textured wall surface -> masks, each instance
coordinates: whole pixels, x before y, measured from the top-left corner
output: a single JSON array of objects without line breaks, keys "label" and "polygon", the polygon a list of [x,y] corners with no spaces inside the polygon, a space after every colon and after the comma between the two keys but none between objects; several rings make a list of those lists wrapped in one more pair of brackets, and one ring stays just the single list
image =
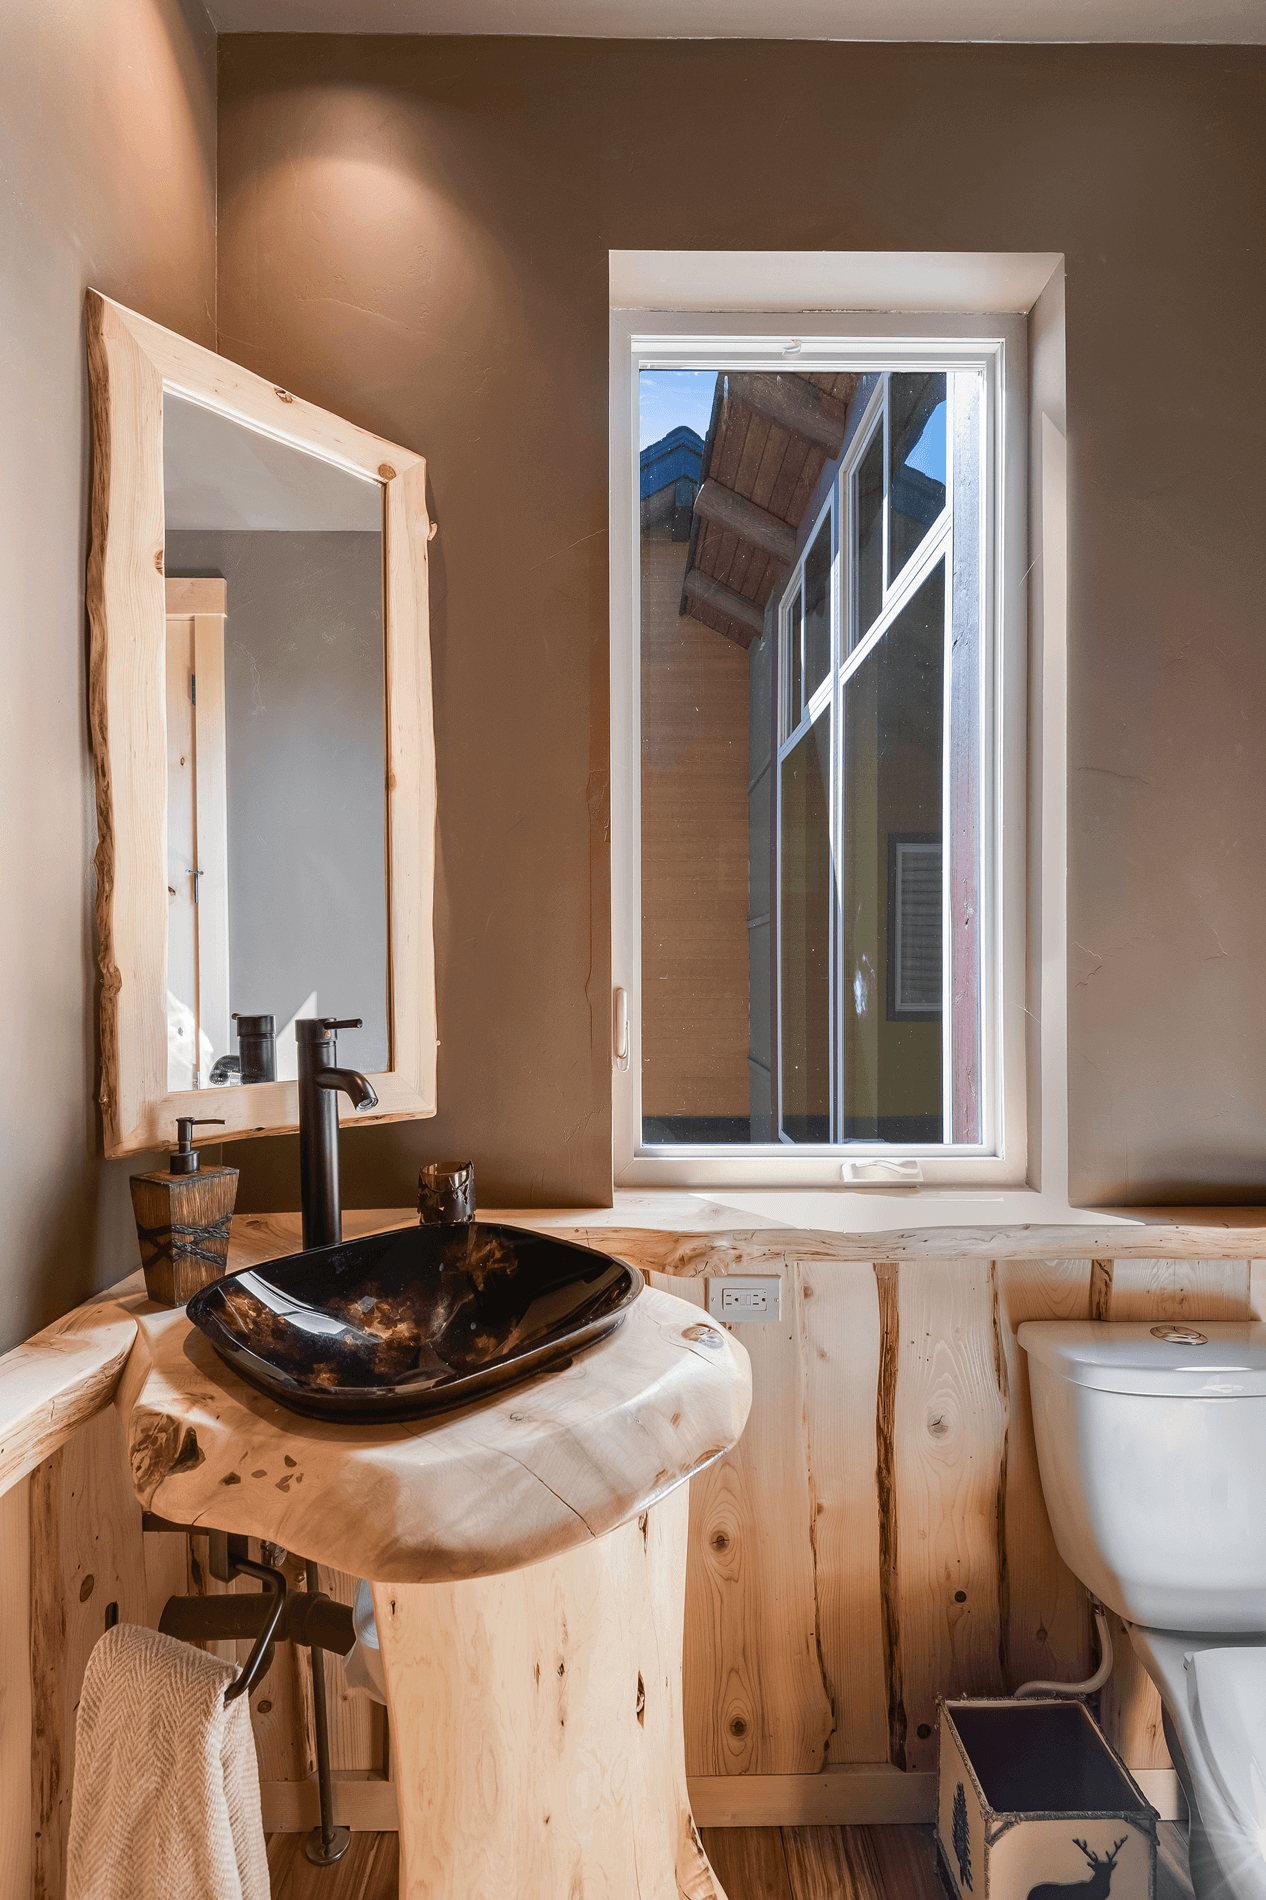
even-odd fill
[{"label": "textured wall surface", "polygon": [[[1082,1200],[1260,1197],[1266,1188],[1266,886],[1266,667],[1262,653],[1264,211],[1266,68],[1256,49],[1051,48],[259,37],[221,40],[219,289],[222,351],[427,454],[438,522],[432,585],[440,791],[440,1115],[434,1123],[361,1131],[345,1139],[347,1192],[366,1205],[405,1197],[417,1156],[474,1153],[490,1199],[604,1199],[608,1183],[606,296],[608,247],[1057,249],[1066,253],[1071,492],[1070,941],[1072,1195]],[[249,1206],[294,1190],[284,1143],[238,1150]]]},{"label": "textured wall surface", "polygon": [[84,290],[89,285],[207,345],[215,342],[215,62],[212,30],[196,0],[6,0],[0,16],[0,560],[6,594],[0,620],[5,686],[0,698],[0,986],[4,999],[4,1065],[9,1077],[0,1116],[0,1346],[6,1347],[134,1267],[138,1258],[126,1177],[146,1161],[104,1165],[95,1084],[97,1058],[92,863],[95,821],[87,716],[84,584],[89,464],[87,380],[83,331]]},{"label": "textured wall surface", "polygon": [[[242,1015],[273,1013],[278,1036],[315,989],[320,1013],[363,1018],[364,1028],[340,1032],[339,1061],[371,1074],[386,1068],[388,1060],[382,599],[382,537],[366,532],[167,531],[165,574],[221,575],[228,582],[225,662],[229,951],[229,1008]],[[292,1033],[289,1074],[296,1073]]]}]

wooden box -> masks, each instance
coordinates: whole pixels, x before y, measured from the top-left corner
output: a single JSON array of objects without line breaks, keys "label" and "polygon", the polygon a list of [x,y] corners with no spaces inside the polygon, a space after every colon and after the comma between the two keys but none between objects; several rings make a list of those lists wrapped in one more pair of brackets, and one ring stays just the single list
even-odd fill
[{"label": "wooden box", "polygon": [[236,1168],[206,1168],[181,1176],[162,1170],[131,1177],[130,1186],[147,1291],[150,1299],[168,1306],[184,1305],[198,1289],[226,1274],[231,1222],[238,1180]]},{"label": "wooden box", "polygon": [[1082,1702],[1068,1699],[942,1701],[938,1702],[939,1752],[937,1843],[944,1874],[957,1900],[1154,1900],[1156,1860],[1156,1814]]}]

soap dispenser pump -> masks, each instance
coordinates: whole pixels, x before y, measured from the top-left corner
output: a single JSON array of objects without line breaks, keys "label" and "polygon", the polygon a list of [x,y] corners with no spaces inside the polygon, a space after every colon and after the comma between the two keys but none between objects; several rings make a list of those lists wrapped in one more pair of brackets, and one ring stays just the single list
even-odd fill
[{"label": "soap dispenser pump", "polygon": [[230,1167],[202,1168],[192,1135],[196,1125],[223,1125],[223,1118],[177,1118],[177,1148],[169,1154],[167,1168],[131,1177],[130,1186],[147,1292],[151,1301],[170,1306],[181,1306],[201,1287],[224,1276],[227,1266],[231,1222],[239,1171]]}]

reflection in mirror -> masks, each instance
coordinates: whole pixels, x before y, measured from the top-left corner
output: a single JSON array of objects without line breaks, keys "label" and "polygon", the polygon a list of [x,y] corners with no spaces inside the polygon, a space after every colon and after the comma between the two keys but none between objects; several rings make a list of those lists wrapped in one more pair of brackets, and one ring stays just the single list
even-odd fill
[{"label": "reflection in mirror", "polygon": [[296,1076],[295,1018],[319,1015],[362,1016],[365,1027],[340,1035],[340,1059],[370,1075],[389,1069],[385,770],[382,485],[169,392],[164,393],[164,455],[168,772],[168,1088],[215,1088]]},{"label": "reflection in mirror", "polygon": [[900,366],[810,371],[640,370],[641,1142],[643,1149],[974,1144],[980,1141],[981,951],[980,937],[981,371],[914,368],[908,353]]}]

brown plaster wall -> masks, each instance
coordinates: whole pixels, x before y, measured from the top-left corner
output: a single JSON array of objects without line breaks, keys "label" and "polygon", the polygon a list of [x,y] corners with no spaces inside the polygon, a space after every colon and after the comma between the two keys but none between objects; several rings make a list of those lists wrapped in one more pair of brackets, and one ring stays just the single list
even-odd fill
[{"label": "brown plaster wall", "polygon": [[5,580],[0,626],[4,673],[0,710],[0,990],[4,999],[4,1087],[0,1094],[0,1348],[7,1347],[138,1264],[126,1177],[144,1162],[104,1164],[96,1100],[95,947],[92,924],[95,823],[87,722],[84,580],[89,458],[83,303],[89,285],[204,343],[215,343],[215,38],[198,0],[6,0],[0,12],[0,567]]},{"label": "brown plaster wall", "polygon": [[[1066,253],[1071,486],[1070,853],[1072,1195],[1081,1200],[1261,1197],[1266,1188],[1266,772],[1262,594],[1266,457],[1262,454],[1266,71],[1258,49],[898,46],[257,37],[221,41],[219,301],[223,352],[428,454],[434,499],[432,602],[440,788],[440,1116],[433,1122],[354,1132],[344,1140],[347,1198],[380,1206],[406,1198],[419,1156],[474,1154],[488,1199],[603,1201],[609,1192],[606,494],[607,248],[784,247],[1059,250]],[[239,1146],[244,1205],[294,1203],[293,1142]]]}]

